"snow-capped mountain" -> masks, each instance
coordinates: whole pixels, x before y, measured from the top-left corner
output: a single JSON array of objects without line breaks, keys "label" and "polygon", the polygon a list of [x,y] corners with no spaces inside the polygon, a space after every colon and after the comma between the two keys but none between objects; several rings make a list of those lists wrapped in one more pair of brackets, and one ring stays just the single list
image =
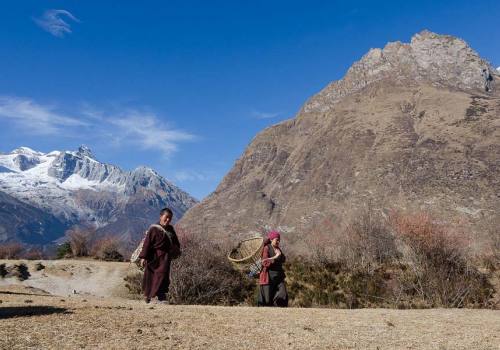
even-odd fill
[{"label": "snow-capped mountain", "polygon": [[[40,210],[63,223],[66,228],[75,225],[91,226],[101,231],[134,240],[136,235],[142,233],[142,227],[157,219],[158,209],[165,206],[171,207],[174,212],[174,220],[179,219],[185,211],[196,203],[195,199],[162,177],[152,169],[145,167],[140,167],[132,171],[125,171],[116,166],[99,162],[87,147],[82,146],[76,151],[55,151],[48,153],[41,153],[26,147],[21,147],[6,154],[0,154],[0,191],[20,202]],[[4,234],[12,229],[8,227],[0,227],[0,241],[11,240],[19,235],[14,233]],[[5,217],[14,214],[1,210],[0,215]],[[49,240],[55,237],[53,233],[44,235]],[[51,229],[44,226],[43,231],[47,233]],[[3,204],[0,196],[0,206]]]}]

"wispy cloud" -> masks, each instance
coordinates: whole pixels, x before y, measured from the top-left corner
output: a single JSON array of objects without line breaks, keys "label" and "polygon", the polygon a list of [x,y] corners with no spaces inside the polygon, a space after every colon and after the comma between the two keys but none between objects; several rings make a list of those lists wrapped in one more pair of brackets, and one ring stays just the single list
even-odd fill
[{"label": "wispy cloud", "polygon": [[207,171],[202,172],[190,170],[181,170],[174,173],[174,179],[179,182],[190,182],[194,181],[198,182],[203,181],[213,181],[218,179],[218,177],[215,173],[211,172],[205,172]]},{"label": "wispy cloud", "polygon": [[110,118],[108,121],[112,124],[117,127],[119,134],[123,136],[121,139],[134,143],[145,149],[160,149],[164,154],[168,155],[177,150],[177,143],[181,141],[189,141],[195,139],[194,135],[188,133],[183,131],[170,128],[165,122],[158,119],[155,115],[149,114],[145,114],[135,111],[129,111],[123,116]]},{"label": "wispy cloud", "polygon": [[79,19],[72,15],[69,11],[60,9],[51,9],[44,12],[40,18],[34,18],[35,23],[43,29],[48,32],[57,37],[62,38],[66,35],[64,34],[72,33],[71,26],[66,20],[68,19],[75,22],[80,23]]},{"label": "wispy cloud", "polygon": [[281,114],[278,112],[267,112],[257,111],[253,111],[252,114],[252,116],[258,119],[272,119],[277,117]]},{"label": "wispy cloud", "polygon": [[69,116],[61,112],[55,106],[45,106],[35,102],[30,99],[6,96],[0,96],[0,119],[9,120],[16,124],[25,135],[46,135],[62,137],[72,137],[101,139],[112,143],[117,146],[132,145],[149,150],[157,150],[167,157],[178,150],[178,143],[185,141],[191,141],[196,139],[195,135],[175,128],[152,112],[143,112],[129,108],[118,111],[114,109],[110,112],[100,110],[87,105],[73,112],[73,115]]},{"label": "wispy cloud", "polygon": [[9,119],[22,127],[24,131],[34,135],[55,134],[66,128],[71,127],[86,126],[87,123],[75,117],[69,116],[55,111],[55,107],[40,105],[29,99],[25,99],[7,96],[0,96],[0,118]]}]

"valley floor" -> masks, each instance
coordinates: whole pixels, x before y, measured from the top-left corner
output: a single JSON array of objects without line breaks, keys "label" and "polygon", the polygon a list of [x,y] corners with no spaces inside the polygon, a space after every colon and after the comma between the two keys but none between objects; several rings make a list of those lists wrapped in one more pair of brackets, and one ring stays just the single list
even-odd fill
[{"label": "valley floor", "polygon": [[190,306],[148,304],[138,301],[109,297],[100,297],[79,295],[67,296],[54,296],[35,288],[18,285],[0,286],[0,349],[7,349],[176,349],[385,349],[500,349],[500,310],[444,309],[416,310],[361,309],[357,310],[322,309],[270,309],[243,307]]}]

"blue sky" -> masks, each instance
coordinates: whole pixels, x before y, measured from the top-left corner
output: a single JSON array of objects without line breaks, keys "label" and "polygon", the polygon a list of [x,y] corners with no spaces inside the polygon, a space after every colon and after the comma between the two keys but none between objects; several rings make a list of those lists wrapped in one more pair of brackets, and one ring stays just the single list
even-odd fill
[{"label": "blue sky", "polygon": [[413,34],[425,29],[461,37],[495,66],[500,66],[500,1],[494,1],[233,1],[64,1],[25,0],[3,2],[0,16],[0,151],[8,151],[22,145],[42,151],[76,149],[81,143],[89,146],[99,160],[115,164],[129,170],[141,165],[150,166],[199,199],[211,193],[255,135],[265,127],[293,117],[304,102],[331,81],[341,78],[350,65],[373,47],[383,47],[387,41],[409,41]]}]

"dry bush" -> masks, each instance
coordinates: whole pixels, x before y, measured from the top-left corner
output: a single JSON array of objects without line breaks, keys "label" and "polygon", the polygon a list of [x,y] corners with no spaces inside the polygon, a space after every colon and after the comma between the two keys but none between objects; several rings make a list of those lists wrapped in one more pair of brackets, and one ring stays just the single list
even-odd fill
[{"label": "dry bush", "polygon": [[30,260],[43,260],[45,257],[44,253],[39,249],[37,248],[33,248],[31,249],[30,249],[21,255],[22,260],[23,259]]},{"label": "dry bush", "polygon": [[95,233],[90,230],[83,230],[78,228],[72,230],[67,234],[73,257],[84,257],[89,255],[89,246],[92,239]]},{"label": "dry bush", "polygon": [[7,243],[0,245],[0,259],[18,259],[23,251],[23,247],[22,244],[18,243]]},{"label": "dry bush", "polygon": [[[231,305],[243,303],[250,303],[255,289],[255,283],[233,269],[226,256],[227,250],[220,244],[202,239],[195,239],[188,233],[177,227],[178,236],[181,246],[182,256],[172,262],[171,271],[171,282],[169,290],[169,297],[171,302],[177,304],[199,304],[222,305]],[[134,295],[143,293],[141,287],[143,274],[136,270],[130,272],[125,278],[127,289]]]},{"label": "dry bush", "polygon": [[125,286],[129,291],[131,294],[137,296],[142,294],[142,284],[143,274],[140,270],[136,269],[132,269],[134,270],[129,271],[124,279],[125,283],[126,282]]},{"label": "dry bush", "polygon": [[487,268],[491,271],[496,271],[500,270],[500,217],[497,217],[494,221],[488,222],[483,234],[484,245],[482,250],[480,259],[483,266]]},{"label": "dry bush", "polygon": [[364,270],[371,270],[384,263],[389,262],[398,256],[398,252],[396,246],[394,237],[389,227],[381,216],[376,214],[372,207],[368,206],[356,214],[347,225],[343,235],[344,239],[341,243],[341,248],[344,253],[344,260],[348,266],[355,269],[360,268]]},{"label": "dry bush", "polygon": [[121,250],[121,241],[117,238],[111,237],[107,237],[97,241],[93,243],[91,251],[91,255],[96,258],[101,260],[108,261],[124,261],[124,256]]},{"label": "dry bush", "polygon": [[173,261],[171,275],[170,298],[175,304],[220,304],[229,305],[241,303],[251,298],[254,287],[254,283],[238,272],[234,270],[226,256],[226,251],[221,245],[205,240],[201,237],[196,239],[181,231],[179,237],[182,249],[182,256],[178,259]]},{"label": "dry bush", "polygon": [[401,242],[403,253],[404,272],[399,275],[399,295],[409,295],[419,299],[428,306],[462,307],[467,306],[486,306],[493,292],[486,276],[470,263],[469,249],[470,243],[468,237],[462,232],[435,222],[430,215],[423,213],[408,215],[393,213],[391,217],[391,223],[398,238]]}]

